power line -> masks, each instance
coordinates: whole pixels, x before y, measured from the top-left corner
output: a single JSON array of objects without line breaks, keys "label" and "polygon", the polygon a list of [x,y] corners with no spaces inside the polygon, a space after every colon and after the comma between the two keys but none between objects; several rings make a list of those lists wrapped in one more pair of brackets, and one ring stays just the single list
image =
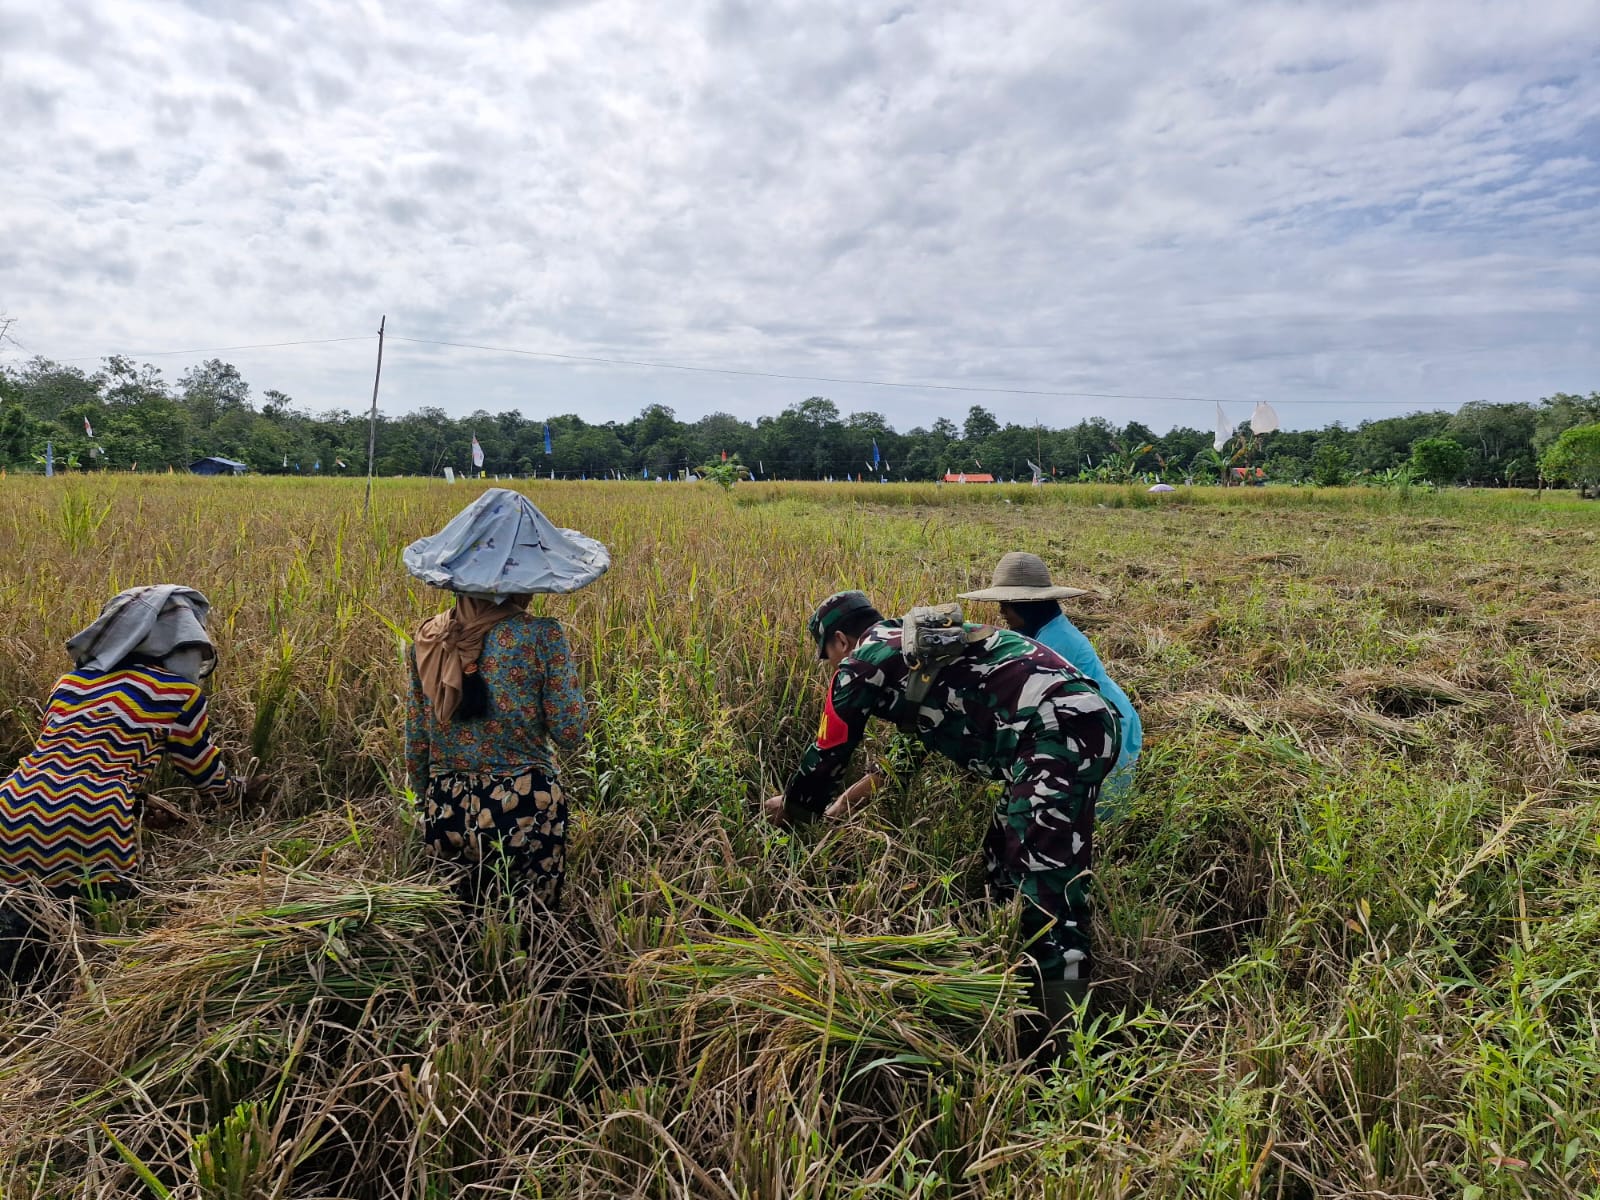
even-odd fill
[{"label": "power line", "polygon": [[1190,402],[1208,402],[1209,397],[1033,389],[893,381],[843,377],[830,377],[735,368],[692,365],[654,360],[640,360],[580,355],[408,337],[392,334],[392,340],[518,355],[600,364],[743,376],[805,382],[819,382],[914,390],[934,390],[1072,398],[1094,398]]},{"label": "power line", "polygon": [[[1121,393],[895,381],[847,377],[834,377],[686,364],[655,360],[643,360],[583,355],[391,335],[391,340],[423,344],[587,363],[809,382],[831,383],[911,390],[939,390],[959,392],[1064,398],[1091,398],[1186,403],[1224,402],[1213,396]],[[1409,400],[1317,399],[1275,399],[1271,404],[1306,404],[1391,406],[1416,404]]]}]

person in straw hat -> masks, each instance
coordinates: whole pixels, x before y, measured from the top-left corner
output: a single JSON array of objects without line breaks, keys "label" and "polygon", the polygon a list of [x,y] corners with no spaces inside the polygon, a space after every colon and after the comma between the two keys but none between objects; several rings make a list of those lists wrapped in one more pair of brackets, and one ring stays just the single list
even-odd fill
[{"label": "person in straw hat", "polygon": [[522,494],[496,487],[485,492],[438,533],[408,546],[403,559],[411,575],[455,594],[453,607],[422,622],[409,652],[410,686],[406,725],[406,767],[412,788],[424,805],[424,840],[430,853],[453,870],[461,899],[476,904],[505,887],[555,908],[565,875],[567,800],[558,781],[555,752],[575,750],[583,740],[586,710],[570,648],[559,621],[526,612],[532,594],[573,592],[593,582],[610,566],[606,547],[574,530],[557,528]]},{"label": "person in straw hat", "polygon": [[995,567],[990,587],[961,594],[961,599],[998,602],[1004,625],[1050,648],[1098,686],[1103,697],[1116,708],[1121,720],[1121,750],[1116,768],[1102,785],[1096,814],[1103,820],[1118,815],[1131,793],[1135,763],[1142,746],[1142,723],[1128,695],[1111,679],[1091,642],[1066,617],[1059,601],[1088,594],[1086,590],[1053,584],[1047,564],[1037,555],[1015,551],[1004,554]]}]

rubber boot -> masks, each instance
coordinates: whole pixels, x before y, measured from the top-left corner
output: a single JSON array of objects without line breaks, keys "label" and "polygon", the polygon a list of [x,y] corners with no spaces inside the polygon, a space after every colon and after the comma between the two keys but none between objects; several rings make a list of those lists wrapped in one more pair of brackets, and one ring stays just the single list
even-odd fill
[{"label": "rubber boot", "polygon": [[1029,987],[1033,1010],[1018,1014],[1016,1030],[1020,1057],[1040,1065],[1053,1061],[1058,1057],[1054,1034],[1057,1029],[1073,1017],[1088,996],[1089,982],[1081,979],[1042,981],[1036,979]]},{"label": "rubber boot", "polygon": [[1054,1027],[1074,1015],[1083,1005],[1089,994],[1089,981],[1085,979],[1046,981],[1041,988],[1041,1009],[1050,1026]]}]

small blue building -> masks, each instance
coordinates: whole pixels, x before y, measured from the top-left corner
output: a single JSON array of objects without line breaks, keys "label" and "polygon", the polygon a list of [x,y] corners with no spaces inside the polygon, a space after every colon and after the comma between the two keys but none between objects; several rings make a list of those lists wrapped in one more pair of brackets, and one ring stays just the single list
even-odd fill
[{"label": "small blue building", "polygon": [[191,473],[206,476],[225,475],[223,474],[240,475],[248,470],[247,464],[217,456],[209,456],[198,460],[190,464],[189,469]]}]

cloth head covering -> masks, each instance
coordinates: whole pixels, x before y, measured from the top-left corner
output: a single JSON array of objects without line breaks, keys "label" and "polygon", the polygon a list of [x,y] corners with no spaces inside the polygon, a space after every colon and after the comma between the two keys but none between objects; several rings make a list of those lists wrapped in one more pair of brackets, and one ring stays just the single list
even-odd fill
[{"label": "cloth head covering", "polygon": [[829,596],[818,605],[808,621],[808,633],[817,645],[819,658],[826,658],[826,645],[828,640],[847,618],[856,613],[874,609],[872,602],[863,591],[856,590],[840,591]]},{"label": "cloth head covering", "polygon": [[436,721],[443,726],[453,717],[460,703],[465,675],[476,668],[487,634],[495,624],[526,609],[528,596],[514,597],[498,603],[493,600],[462,594],[452,609],[429,618],[419,627],[415,639],[415,657],[419,682],[430,701]]},{"label": "cloth head covering", "polygon": [[217,655],[205,627],[209,612],[208,598],[195,589],[173,584],[131,587],[108,601],[95,621],[67,641],[66,649],[79,669],[111,670],[133,653],[172,664],[175,669],[195,683],[211,672]]},{"label": "cloth head covering", "polygon": [[480,495],[438,533],[410,544],[402,556],[407,570],[421,581],[465,595],[497,599],[543,593],[570,593],[596,581],[611,565],[605,545],[574,530],[556,527],[525,497],[510,489],[492,488]]},{"label": "cloth head covering", "polygon": [[995,568],[990,588],[959,594],[962,599],[1007,602],[1063,599],[1089,594],[1083,589],[1053,585],[1047,565],[1039,556],[1023,552],[1009,552],[1002,556]]}]

